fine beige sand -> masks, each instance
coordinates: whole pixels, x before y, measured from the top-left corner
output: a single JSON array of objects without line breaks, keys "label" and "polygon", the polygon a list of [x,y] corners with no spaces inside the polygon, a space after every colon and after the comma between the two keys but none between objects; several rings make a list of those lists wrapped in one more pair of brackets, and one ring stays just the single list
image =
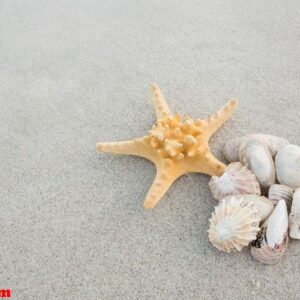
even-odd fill
[{"label": "fine beige sand", "polygon": [[0,288],[12,289],[12,299],[104,299],[212,299],[216,300],[251,299],[300,299],[300,241],[292,240],[282,262],[275,266],[264,266],[252,260],[248,249],[233,255],[218,252],[207,240],[208,219],[216,204],[208,187],[209,176],[193,174],[178,179],[155,210],[143,210],[143,200],[155,176],[154,166],[143,158],[96,153],[97,141],[114,141],[143,136],[155,121],[150,95],[150,83],[158,82],[172,110],[193,117],[204,117],[214,112],[234,96],[241,102],[233,117],[211,140],[212,151],[223,162],[222,146],[227,139],[255,132],[270,133],[288,138],[291,143],[300,144],[300,1],[278,1],[157,0],[153,1],[122,0],[1,0],[0,5],[0,241]]}]

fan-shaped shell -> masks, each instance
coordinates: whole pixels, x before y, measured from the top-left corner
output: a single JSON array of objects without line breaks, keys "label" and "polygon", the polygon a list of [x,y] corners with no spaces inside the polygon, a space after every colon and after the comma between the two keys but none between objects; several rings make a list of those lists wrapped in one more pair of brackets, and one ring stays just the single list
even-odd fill
[{"label": "fan-shaped shell", "polygon": [[254,137],[252,137],[242,142],[239,151],[240,157],[240,161],[248,167],[255,175],[258,181],[263,192],[267,191],[271,185],[275,183],[275,168],[273,160],[269,150],[265,142]]},{"label": "fan-shaped shell", "polygon": [[228,166],[225,171],[220,177],[216,176],[212,176],[211,181],[210,179],[209,185],[213,195],[216,200],[220,200],[227,196],[231,196],[243,194],[255,194],[260,195],[260,189],[259,184],[254,174],[245,166],[238,162],[237,163],[233,163]]},{"label": "fan-shaped shell", "polygon": [[285,200],[288,210],[289,211],[290,210],[293,198],[294,190],[291,188],[285,185],[277,184],[275,184],[270,187],[269,192],[268,198],[276,205],[277,204],[279,200]]},{"label": "fan-shaped shell", "polygon": [[255,134],[250,134],[245,136],[232,139],[226,142],[223,149],[223,152],[226,159],[231,162],[235,162],[239,161],[239,150],[241,143],[250,138],[254,138],[262,141],[265,142],[268,147],[272,157],[275,157],[278,151],[289,143],[286,139],[272,135],[261,134],[259,133],[253,133]]},{"label": "fan-shaped shell", "polygon": [[[245,201],[251,203],[257,210],[262,222],[264,221],[270,216],[274,209],[274,205],[268,198],[254,194],[247,194],[243,195],[238,195],[233,197],[238,201]],[[221,200],[222,201],[230,201],[232,197],[227,197]]]},{"label": "fan-shaped shell", "polygon": [[251,245],[251,253],[253,258],[265,264],[269,265],[273,265],[279,262],[283,255],[287,246],[288,240],[288,216],[286,204],[284,200],[280,200],[276,207],[271,215],[263,225],[257,239]]},{"label": "fan-shaped shell", "polygon": [[252,204],[246,201],[238,201],[233,197],[227,201],[222,201],[219,205],[215,207],[215,211],[210,218],[209,238],[212,244],[219,250],[229,253],[235,251],[240,251],[245,246],[255,239],[258,231],[259,231],[259,226],[260,218],[256,210]]},{"label": "fan-shaped shell", "polygon": [[295,192],[293,198],[290,216],[289,217],[289,234],[291,238],[296,239],[300,239],[300,188],[297,188]]}]

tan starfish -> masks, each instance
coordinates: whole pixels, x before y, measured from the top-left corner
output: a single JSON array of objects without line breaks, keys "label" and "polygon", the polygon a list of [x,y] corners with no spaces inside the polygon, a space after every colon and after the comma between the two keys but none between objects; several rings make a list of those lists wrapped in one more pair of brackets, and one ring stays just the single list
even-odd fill
[{"label": "tan starfish", "polygon": [[149,132],[149,134],[144,137],[126,141],[107,143],[98,143],[96,148],[100,151],[121,154],[141,156],[149,160],[155,164],[157,171],[156,177],[146,197],[144,204],[144,208],[153,208],[163,196],[176,179],[185,174],[193,172],[220,176],[224,171],[226,166],[214,157],[209,148],[208,142],[210,138],[214,133],[231,115],[237,106],[237,100],[230,100],[223,108],[213,115],[205,120],[197,119],[194,122],[189,116],[182,122],[179,115],[173,116],[160,90],[156,84],[152,84],[152,90],[155,110],[157,119],[156,123]]}]

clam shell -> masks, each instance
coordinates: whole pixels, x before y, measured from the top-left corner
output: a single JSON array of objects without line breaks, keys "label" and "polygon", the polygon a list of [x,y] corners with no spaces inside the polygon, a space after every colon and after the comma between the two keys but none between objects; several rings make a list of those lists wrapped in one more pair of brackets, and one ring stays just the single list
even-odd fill
[{"label": "clam shell", "polygon": [[[234,196],[235,199],[239,201],[243,201],[250,202],[257,210],[262,222],[264,221],[270,216],[274,209],[274,204],[267,198],[266,197],[253,194],[252,195],[248,195],[244,194],[246,195],[240,195]],[[222,200],[223,201],[231,201],[229,200],[233,197],[227,197]]]},{"label": "clam shell", "polygon": [[300,189],[296,189],[295,193],[294,194],[293,199],[290,216],[289,217],[289,236],[294,239],[300,239]]},{"label": "clam shell", "polygon": [[248,167],[255,175],[258,181],[263,192],[267,191],[271,185],[275,183],[275,168],[273,160],[269,150],[265,142],[254,137],[252,137],[241,143],[239,151],[240,157],[240,161]]},{"label": "clam shell", "polygon": [[272,135],[261,134],[259,133],[253,133],[255,134],[250,134],[245,136],[232,139],[225,143],[223,150],[224,155],[226,159],[230,162],[234,162],[239,161],[239,150],[241,143],[250,138],[254,138],[262,141],[265,142],[268,147],[272,157],[275,157],[278,151],[288,144],[289,144],[288,140],[287,140],[283,138]]},{"label": "clam shell", "polygon": [[229,253],[235,251],[240,251],[245,246],[255,239],[258,231],[259,231],[259,226],[260,218],[256,210],[252,204],[246,201],[239,201],[233,197],[227,201],[222,201],[219,205],[215,207],[215,211],[210,218],[209,238],[210,242],[219,250]]},{"label": "clam shell", "polygon": [[300,187],[300,147],[293,145],[287,145],[280,150],[277,154],[275,160],[276,172],[278,180],[280,183],[288,186],[294,189]]},{"label": "clam shell", "polygon": [[294,190],[291,188],[285,185],[277,184],[275,184],[270,187],[268,197],[274,204],[275,205],[277,204],[279,200],[285,200],[288,210],[289,211],[290,211],[293,198]]},{"label": "clam shell", "polygon": [[282,257],[284,253],[288,243],[288,216],[286,204],[284,200],[280,200],[277,205],[270,217],[266,221],[263,225],[261,230],[257,238],[251,245],[251,254],[254,259],[265,264],[269,265],[273,265],[278,263]]},{"label": "clam shell", "polygon": [[261,195],[259,184],[254,174],[245,166],[237,161],[237,163],[233,163],[228,166],[225,171],[220,177],[216,176],[212,176],[211,181],[210,179],[209,185],[213,195],[216,200],[220,200],[227,196],[231,196],[243,194],[254,194]]}]

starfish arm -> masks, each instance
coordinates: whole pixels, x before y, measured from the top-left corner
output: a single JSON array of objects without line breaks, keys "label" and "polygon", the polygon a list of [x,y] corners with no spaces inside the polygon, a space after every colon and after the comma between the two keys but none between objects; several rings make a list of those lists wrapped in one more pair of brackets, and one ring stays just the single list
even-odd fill
[{"label": "starfish arm", "polygon": [[221,176],[224,172],[227,166],[216,158],[214,156],[208,149],[198,160],[193,163],[187,171],[192,172],[199,173],[203,173],[212,176]]},{"label": "starfish arm", "polygon": [[158,170],[155,179],[150,189],[149,190],[144,202],[144,207],[147,208],[154,208],[160,200],[168,190],[175,180],[181,176],[183,174],[179,172],[168,172],[167,169],[163,169],[159,171]]},{"label": "starfish arm", "polygon": [[147,137],[142,137],[144,138],[140,138],[132,140],[116,142],[102,143],[97,143],[96,147],[99,152],[107,152],[111,153],[129,155],[140,156],[145,158],[153,162],[156,161],[156,156],[157,156],[156,152],[152,149],[148,143]]},{"label": "starfish arm", "polygon": [[156,83],[152,84],[151,88],[153,96],[153,101],[157,120],[167,116],[171,114],[170,110],[165,100],[165,99]]},{"label": "starfish arm", "polygon": [[206,126],[206,131],[210,136],[229,119],[231,115],[232,115],[238,104],[238,100],[234,99],[232,99],[222,108],[217,112],[207,119],[205,120]]}]

